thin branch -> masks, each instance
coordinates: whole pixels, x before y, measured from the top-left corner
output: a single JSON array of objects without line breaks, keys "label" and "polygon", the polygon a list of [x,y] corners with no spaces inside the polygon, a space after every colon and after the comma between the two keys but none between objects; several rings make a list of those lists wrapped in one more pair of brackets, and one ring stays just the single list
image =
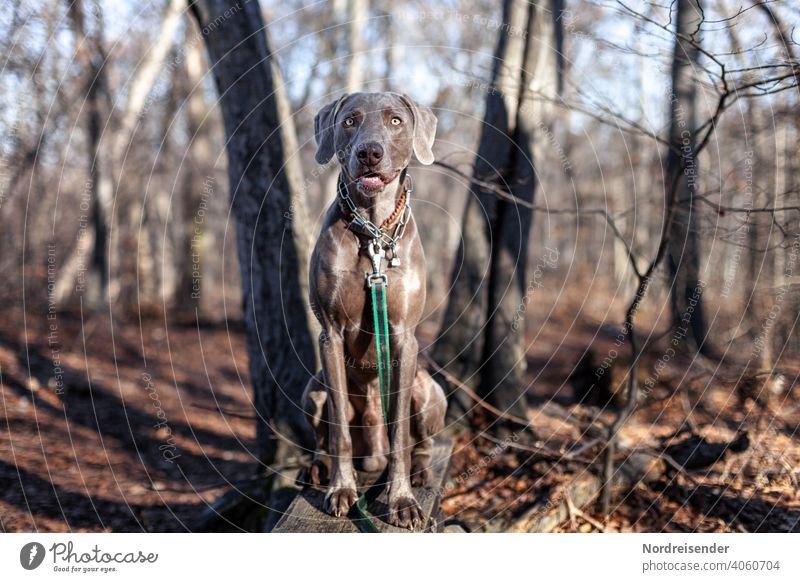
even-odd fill
[{"label": "thin branch", "polygon": [[613,216],[606,210],[602,208],[555,208],[534,204],[514,196],[496,184],[470,176],[452,165],[441,161],[435,161],[434,164],[457,176],[493,193],[500,198],[527,208],[537,212],[541,212],[552,215],[566,214],[579,215],[599,215],[606,221],[615,237],[624,245],[628,258],[634,272],[637,276],[641,275],[633,250],[616,223]]},{"label": "thin branch", "polygon": [[420,354],[436,372],[441,374],[452,384],[463,391],[483,409],[498,417],[516,424],[533,431],[529,421],[511,414],[501,411],[484,400],[472,389],[446,370],[437,364],[431,357],[426,354]]}]

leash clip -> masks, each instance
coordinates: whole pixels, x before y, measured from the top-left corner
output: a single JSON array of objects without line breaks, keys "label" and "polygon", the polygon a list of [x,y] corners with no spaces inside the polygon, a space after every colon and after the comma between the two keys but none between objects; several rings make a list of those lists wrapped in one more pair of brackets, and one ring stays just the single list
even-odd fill
[{"label": "leash clip", "polygon": [[382,260],[386,254],[379,241],[377,238],[368,244],[368,249],[372,261],[373,273],[376,274],[380,273]]},{"label": "leash clip", "polygon": [[371,241],[368,246],[368,250],[372,263],[373,272],[366,274],[367,283],[369,287],[373,287],[378,281],[382,281],[384,285],[388,285],[388,279],[386,275],[381,272],[381,263],[386,254],[380,243],[380,240],[376,238]]}]

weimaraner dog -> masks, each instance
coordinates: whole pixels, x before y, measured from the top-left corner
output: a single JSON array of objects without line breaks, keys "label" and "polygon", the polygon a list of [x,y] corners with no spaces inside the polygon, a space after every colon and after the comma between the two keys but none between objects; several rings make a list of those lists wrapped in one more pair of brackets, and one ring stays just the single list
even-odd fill
[{"label": "weimaraner dog", "polygon": [[[426,289],[425,260],[416,225],[407,203],[410,180],[405,175],[413,154],[425,166],[433,162],[432,148],[437,122],[432,112],[404,95],[392,93],[352,93],[325,106],[315,117],[316,161],[323,165],[336,155],[341,168],[337,199],[328,210],[310,262],[310,302],[322,329],[319,340],[322,368],[309,382],[303,395],[303,408],[316,435],[317,451],[300,480],[317,485],[329,481],[324,508],[335,516],[345,516],[357,498],[355,466],[370,473],[388,469],[387,480],[390,524],[413,529],[423,526],[422,512],[411,488],[428,484],[434,434],[443,428],[446,401],[442,388],[417,363],[418,345],[414,331],[423,313]],[[373,271],[372,236],[357,226],[366,220],[390,233],[390,243],[379,252],[391,261],[379,262],[388,279],[386,294],[391,352],[391,390],[387,432],[382,415],[372,305],[364,274]]]}]

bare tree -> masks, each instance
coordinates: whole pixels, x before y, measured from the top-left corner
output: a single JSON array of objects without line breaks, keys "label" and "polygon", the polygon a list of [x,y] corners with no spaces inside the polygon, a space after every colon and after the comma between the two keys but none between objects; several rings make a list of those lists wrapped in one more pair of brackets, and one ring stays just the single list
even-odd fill
[{"label": "bare tree", "polygon": [[198,0],[189,6],[202,31],[220,99],[227,139],[228,165],[231,201],[237,224],[237,245],[242,280],[243,306],[250,370],[257,421],[257,455],[262,464],[271,464],[291,450],[286,441],[312,447],[299,403],[307,379],[317,368],[306,304],[308,228],[297,172],[284,167],[294,154],[287,140],[288,101],[277,91],[280,83],[276,64],[265,33],[265,25],[257,2],[237,3],[220,0]]},{"label": "bare tree", "polygon": [[669,142],[670,146],[667,156],[667,198],[675,197],[676,204],[668,234],[667,264],[671,283],[671,308],[673,328],[688,327],[688,335],[700,351],[707,351],[705,345],[707,332],[704,313],[700,269],[699,205],[695,201],[698,188],[699,172],[696,148],[697,118],[697,83],[694,72],[699,69],[699,43],[703,15],[699,0],[677,0],[676,5],[676,19],[675,44],[672,68],[672,86]]},{"label": "bare tree", "polygon": [[348,43],[349,61],[347,69],[346,92],[355,92],[363,89],[364,73],[366,57],[365,50],[365,34],[369,11],[369,0],[348,0],[347,13],[348,21],[346,30]]},{"label": "bare tree", "polygon": [[[447,371],[470,385],[477,385],[481,395],[497,408],[524,418],[524,395],[521,390],[526,364],[524,306],[527,283],[526,270],[535,186],[534,163],[537,149],[541,152],[541,132],[548,120],[543,97],[553,99],[557,85],[558,45],[560,41],[558,18],[551,10],[549,2],[506,0],[503,5],[503,21],[508,27],[500,30],[495,51],[491,86],[487,94],[485,115],[473,172],[472,193],[464,211],[461,241],[454,266],[452,286],[441,332],[434,350],[434,359]],[[451,396],[451,421],[465,413],[469,404],[459,392]],[[495,189],[484,187],[483,183],[494,184],[509,194],[499,198]]]},{"label": "bare tree", "polygon": [[[83,296],[86,307],[98,308],[105,302],[108,288],[108,214],[110,207],[110,199],[106,198],[109,194],[103,187],[103,183],[110,179],[110,169],[106,153],[101,150],[101,133],[103,125],[103,97],[107,98],[107,84],[101,22],[102,18],[97,12],[92,12],[96,19],[92,36],[87,36],[84,6],[82,0],[76,0],[67,4],[75,37],[77,59],[82,66],[86,100],[89,180],[88,185],[91,191],[90,216],[85,231],[79,232],[74,252],[63,271],[66,275],[56,287],[55,296],[57,302],[63,301],[77,278],[75,289]],[[89,253],[88,265],[84,264]]]},{"label": "bare tree", "polygon": [[205,248],[206,226],[196,219],[204,191],[212,187],[213,176],[209,174],[213,164],[210,128],[207,122],[208,109],[203,94],[203,80],[205,69],[200,42],[186,42],[186,54],[185,65],[178,78],[187,85],[185,89],[186,96],[185,112],[187,132],[190,145],[181,185],[181,200],[173,200],[175,212],[176,280],[173,298],[175,307],[193,314],[200,306],[199,300],[203,266],[205,262],[204,252]]}]

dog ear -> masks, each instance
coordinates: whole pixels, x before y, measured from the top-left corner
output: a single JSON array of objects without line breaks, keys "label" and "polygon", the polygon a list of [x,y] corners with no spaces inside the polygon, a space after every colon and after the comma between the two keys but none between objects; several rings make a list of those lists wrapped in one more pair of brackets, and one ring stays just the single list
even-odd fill
[{"label": "dog ear", "polygon": [[414,120],[413,139],[413,150],[418,160],[424,165],[429,165],[433,163],[434,159],[432,148],[435,138],[435,134],[437,126],[437,119],[430,108],[419,105],[412,99],[408,95],[402,94],[401,99],[411,112]]},{"label": "dog ear", "polygon": [[324,106],[317,114],[314,119],[314,124],[315,140],[317,144],[317,150],[315,155],[315,159],[318,164],[325,164],[330,161],[334,154],[334,138],[336,123],[336,116],[347,95],[344,95],[338,99]]}]

